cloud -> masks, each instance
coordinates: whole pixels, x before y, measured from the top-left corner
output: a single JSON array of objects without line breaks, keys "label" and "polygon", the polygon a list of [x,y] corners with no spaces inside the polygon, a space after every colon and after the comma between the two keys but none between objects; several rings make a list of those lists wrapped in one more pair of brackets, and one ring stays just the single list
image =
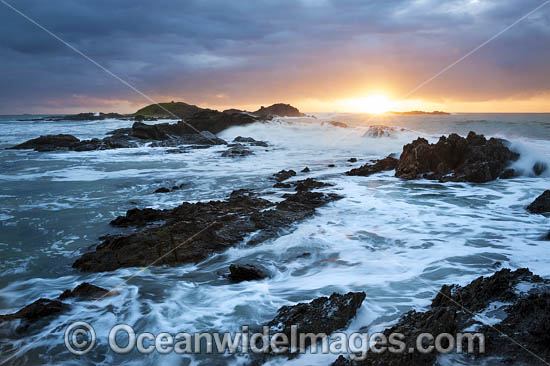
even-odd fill
[{"label": "cloud", "polygon": [[[23,0],[11,3],[18,9],[147,94],[215,105],[223,94],[224,104],[263,104],[283,100],[350,98],[377,88],[389,89],[396,96],[404,94],[540,4],[539,0],[511,0],[504,3],[494,0],[463,1],[405,0],[368,1],[358,0],[263,0],[230,2],[218,0],[156,1],[59,0],[54,3]],[[57,108],[63,113],[63,101],[75,109],[81,102],[83,111],[92,103],[109,107],[98,100],[118,100],[128,108],[149,102],[3,5],[0,5],[0,57],[2,61],[0,93],[0,113],[38,112]],[[550,90],[550,5],[530,17],[442,76],[418,91],[414,98],[470,100],[475,101],[533,95]]]}]

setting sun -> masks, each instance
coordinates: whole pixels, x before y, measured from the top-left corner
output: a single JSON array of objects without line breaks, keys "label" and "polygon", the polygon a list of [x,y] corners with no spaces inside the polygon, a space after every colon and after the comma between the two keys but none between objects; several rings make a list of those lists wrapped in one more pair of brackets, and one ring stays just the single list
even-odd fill
[{"label": "setting sun", "polygon": [[389,98],[382,94],[375,94],[362,98],[345,100],[341,103],[349,110],[355,112],[361,113],[380,114],[389,111],[393,109],[395,103],[390,100]]}]

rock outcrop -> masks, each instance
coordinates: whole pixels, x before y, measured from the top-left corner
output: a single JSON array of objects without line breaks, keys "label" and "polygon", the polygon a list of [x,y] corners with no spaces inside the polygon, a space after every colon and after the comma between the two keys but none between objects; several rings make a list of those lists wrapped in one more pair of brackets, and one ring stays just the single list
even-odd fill
[{"label": "rock outcrop", "polygon": [[57,298],[60,300],[64,300],[70,298],[74,298],[90,300],[97,300],[103,298],[109,294],[109,290],[96,286],[86,282],[83,282],[76,287],[72,290],[66,290]]},{"label": "rock outcrop", "polygon": [[353,176],[369,176],[376,173],[383,171],[388,171],[393,170],[397,167],[398,161],[390,155],[383,159],[373,161],[362,166],[358,168],[353,169],[347,172],[346,171],[346,175]]},{"label": "rock outcrop", "polygon": [[529,212],[537,214],[550,213],[550,190],[547,190],[544,192],[531,203],[527,208]]},{"label": "rock outcrop", "polygon": [[[297,334],[305,334],[309,333],[329,335],[334,332],[341,329],[345,329],[350,320],[354,318],[358,309],[360,308],[366,296],[365,292],[350,292],[344,295],[334,293],[329,297],[320,297],[308,303],[301,303],[291,306],[284,306],[279,309],[276,315],[267,325],[270,329],[270,333],[283,333],[291,340],[291,327],[296,326]],[[306,350],[295,349],[295,350],[289,349],[287,355],[291,358]],[[306,342],[304,346],[309,347],[310,343]]]},{"label": "rock outcrop", "polygon": [[230,272],[228,278],[233,282],[238,282],[260,280],[265,278],[269,276],[264,270],[257,267],[253,265],[247,264],[231,264],[229,268]]},{"label": "rock outcrop", "polygon": [[302,191],[286,196],[285,200],[275,203],[255,196],[251,192],[240,190],[233,193],[227,200],[192,203],[185,203],[171,210],[139,209],[129,210],[126,215],[112,221],[111,225],[124,227],[131,226],[142,227],[150,225],[143,230],[127,235],[109,236],[91,252],[84,254],[72,266],[86,272],[94,272],[109,271],[124,267],[136,267],[153,265],[173,265],[199,262],[214,254],[247,240],[247,244],[252,245],[277,235],[283,229],[314,214],[316,208],[341,197],[334,194],[327,194]]},{"label": "rock outcrop", "polygon": [[[549,362],[550,358],[550,347],[548,349],[550,316],[550,281],[545,280],[526,269],[511,270],[503,269],[489,277],[480,277],[464,287],[456,285],[444,285],[432,302],[430,310],[423,312],[411,311],[403,316],[397,324],[383,332],[387,338],[393,333],[404,334],[405,352],[395,353],[387,351],[382,353],[369,352],[366,359],[361,361],[353,361],[340,356],[334,364],[342,366],[376,366],[381,365],[404,366],[437,366],[437,352],[423,353],[417,351],[416,344],[417,337],[422,333],[430,333],[435,339],[439,334],[446,333],[454,335],[466,332],[465,328],[474,333],[482,333],[485,337],[485,353],[479,352],[479,342],[474,343],[474,353],[468,356],[483,359],[492,360],[493,364],[536,365],[544,365],[539,357]],[[476,315],[488,310],[500,315],[501,320],[492,326],[486,325],[485,317]],[[422,344],[425,346],[433,345],[433,341]],[[515,342],[509,342],[511,336]]]},{"label": "rock outcrop", "polygon": [[273,116],[288,117],[302,117],[306,116],[297,109],[289,104],[278,103],[267,107],[262,106],[259,110],[252,113],[259,117],[268,118]]},{"label": "rock outcrop", "polygon": [[494,138],[488,139],[471,131],[465,139],[456,134],[452,134],[447,137],[442,136],[436,144],[429,144],[427,140],[420,138],[404,146],[396,170],[396,176],[405,179],[411,179],[422,178],[439,180],[443,182],[453,181],[458,182],[471,182],[482,183],[497,179],[506,169],[509,164],[518,159],[519,154],[509,150],[504,140]]},{"label": "rock outcrop", "polygon": [[56,300],[52,300],[41,298],[30,304],[13,314],[0,315],[0,324],[4,322],[16,320],[22,321],[18,328],[18,331],[23,331],[35,323],[43,321],[52,316],[58,315],[70,309],[68,305]]},{"label": "rock outcrop", "polygon": [[295,171],[290,169],[291,170],[282,170],[274,174],[273,177],[277,182],[281,182],[286,180],[294,176],[296,176],[296,172]]}]

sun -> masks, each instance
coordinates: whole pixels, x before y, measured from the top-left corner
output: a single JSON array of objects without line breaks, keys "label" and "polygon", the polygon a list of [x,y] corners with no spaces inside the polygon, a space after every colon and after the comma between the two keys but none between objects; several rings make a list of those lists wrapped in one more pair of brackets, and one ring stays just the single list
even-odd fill
[{"label": "sun", "polygon": [[392,108],[392,103],[386,96],[382,95],[373,95],[367,97],[363,99],[362,104],[362,108],[365,113],[380,114],[388,111]]},{"label": "sun", "polygon": [[381,114],[389,111],[393,109],[394,103],[389,98],[382,94],[374,94],[369,96],[361,98],[345,100],[343,104],[349,111],[358,113]]}]

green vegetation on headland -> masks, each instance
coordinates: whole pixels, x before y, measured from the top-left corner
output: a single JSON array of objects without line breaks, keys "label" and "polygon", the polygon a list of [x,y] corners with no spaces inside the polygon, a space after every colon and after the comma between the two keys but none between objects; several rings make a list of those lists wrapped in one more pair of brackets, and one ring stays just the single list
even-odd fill
[{"label": "green vegetation on headland", "polygon": [[163,103],[153,104],[140,109],[133,115],[139,115],[143,116],[152,117],[162,118],[164,117],[173,119],[174,115],[180,118],[184,118],[189,116],[204,109],[200,108],[200,107],[182,102],[171,102],[167,103]]}]

